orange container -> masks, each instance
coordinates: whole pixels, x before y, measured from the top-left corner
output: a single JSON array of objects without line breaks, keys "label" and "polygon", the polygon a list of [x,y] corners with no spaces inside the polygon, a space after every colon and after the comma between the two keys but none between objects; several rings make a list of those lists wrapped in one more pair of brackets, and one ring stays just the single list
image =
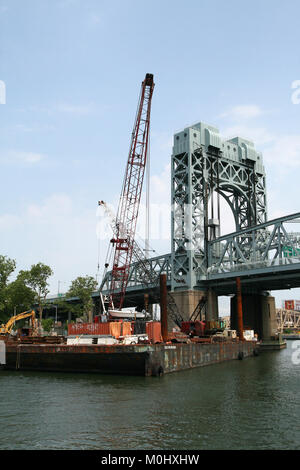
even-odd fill
[{"label": "orange container", "polygon": [[164,340],[162,340],[161,329],[161,323],[159,322],[147,322],[146,325],[146,333],[148,336],[150,343],[154,344],[156,343],[160,343]]},{"label": "orange container", "polygon": [[109,334],[113,336],[117,339],[121,336],[121,327],[122,323],[120,322],[110,322],[109,325]]},{"label": "orange container", "polygon": [[122,334],[122,336],[131,335],[132,333],[131,322],[123,322],[122,325],[122,330],[121,328]]}]

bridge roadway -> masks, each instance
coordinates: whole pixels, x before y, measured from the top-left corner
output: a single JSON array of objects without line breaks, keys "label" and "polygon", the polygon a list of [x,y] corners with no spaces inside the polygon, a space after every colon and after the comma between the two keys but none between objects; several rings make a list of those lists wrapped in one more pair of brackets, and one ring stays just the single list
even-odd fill
[{"label": "bridge roadway", "polygon": [[[219,295],[228,295],[236,293],[236,277],[240,277],[244,293],[255,293],[263,291],[268,291],[288,289],[300,287],[300,232],[289,232],[296,224],[300,225],[300,212],[283,217],[274,219],[259,225],[220,237],[208,243],[207,275],[204,280],[200,271],[197,276],[197,284],[194,288],[201,290],[211,288]],[[131,268],[127,292],[128,301],[138,301],[142,303],[144,293],[151,293],[154,285],[146,285],[142,283],[138,275],[139,269],[138,263],[134,263]],[[149,260],[151,267],[158,277],[161,273],[166,272],[168,289],[171,290],[171,254],[166,254]],[[100,286],[104,295],[109,293],[110,273],[109,271]],[[204,257],[204,253],[200,253],[196,256]]]},{"label": "bridge roadway", "polygon": [[[300,287],[300,232],[288,232],[292,224],[300,224],[300,213],[275,219],[259,225],[220,237],[215,240],[208,242],[207,275],[205,279],[202,274],[197,277],[197,284],[194,289],[204,290],[212,288],[217,295],[228,295],[236,293],[236,276],[241,278],[242,289],[244,293],[254,293],[265,291],[283,290]],[[144,305],[144,294],[149,293],[149,303],[157,302],[158,284],[145,284],[141,279],[141,267],[139,263],[132,263],[126,295],[125,306]],[[161,273],[167,273],[167,284],[169,291],[171,287],[171,253],[148,259],[151,272],[158,278]],[[100,289],[103,295],[108,295],[111,275],[108,271],[101,284]],[[54,297],[48,298],[47,303],[55,303],[58,299]],[[99,299],[99,291],[93,293],[94,300]],[[73,298],[68,301],[77,302],[78,298]],[[200,253],[196,256],[204,257],[204,253]]]}]

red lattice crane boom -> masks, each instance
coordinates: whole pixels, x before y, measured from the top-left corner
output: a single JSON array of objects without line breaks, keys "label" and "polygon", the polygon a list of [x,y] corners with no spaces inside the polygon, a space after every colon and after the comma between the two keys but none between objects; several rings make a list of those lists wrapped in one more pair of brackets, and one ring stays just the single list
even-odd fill
[{"label": "red lattice crane boom", "polygon": [[112,269],[112,276],[110,288],[110,298],[109,307],[120,310],[123,306],[129,274],[130,266],[132,258],[135,235],[143,183],[149,146],[150,117],[152,96],[154,87],[153,74],[146,74],[145,78],[141,86],[141,91],[137,111],[126,168],[124,181],[119,204],[116,220],[116,232],[115,236],[111,241],[114,246],[114,257]]}]

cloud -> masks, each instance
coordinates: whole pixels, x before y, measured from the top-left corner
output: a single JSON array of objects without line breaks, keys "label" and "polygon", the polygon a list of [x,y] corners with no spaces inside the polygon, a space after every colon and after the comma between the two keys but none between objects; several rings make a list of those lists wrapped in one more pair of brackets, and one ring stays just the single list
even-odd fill
[{"label": "cloud", "polygon": [[[57,113],[60,113],[74,117],[82,117],[94,114],[102,114],[102,115],[112,108],[110,105],[97,103],[90,101],[92,102],[82,103],[58,102],[52,104],[42,105],[31,105],[26,108],[21,108],[17,111],[22,112],[30,111],[36,113],[44,113],[49,116],[56,117]],[[53,125],[48,125],[28,127],[23,126],[19,125],[20,129],[28,132],[36,130],[39,131],[46,130],[44,131],[56,129]]]},{"label": "cloud", "polygon": [[98,14],[94,13],[91,13],[89,19],[90,24],[95,25],[97,25],[101,23],[101,18]]},{"label": "cloud", "polygon": [[171,181],[171,165],[169,162],[164,168],[161,174],[157,174],[150,177],[150,183],[151,201],[155,203],[161,203],[162,201],[165,203],[170,201]]},{"label": "cloud", "polygon": [[13,229],[20,225],[21,225],[21,218],[17,216],[10,214],[5,214],[0,216],[0,229],[1,231]]},{"label": "cloud", "polygon": [[70,197],[64,194],[53,194],[45,200],[43,204],[40,205],[34,204],[29,205],[27,209],[27,213],[29,217],[36,218],[46,218],[48,222],[50,218],[56,219],[54,218],[58,217],[63,216],[70,214],[72,210],[72,202]]},{"label": "cloud", "polygon": [[65,8],[67,7],[72,6],[77,3],[78,3],[78,0],[60,0],[58,4],[59,7],[61,8]]},{"label": "cloud", "polygon": [[[57,280],[66,281],[63,289],[67,289],[69,283],[79,275],[95,275],[97,268],[97,248],[96,227],[97,221],[94,209],[78,208],[78,201],[74,201],[67,193],[54,193],[39,203],[33,202],[16,213],[0,215],[0,225],[2,241],[2,247],[1,252],[17,261],[18,269],[28,269],[31,265],[40,261],[52,267],[55,275],[50,280],[51,293],[57,293]],[[101,267],[104,266],[105,253],[108,245],[105,240],[101,245]]]},{"label": "cloud", "polygon": [[46,156],[44,154],[31,152],[19,151],[14,150],[10,150],[6,152],[2,152],[0,155],[0,162],[4,163],[13,164],[18,164],[33,165],[39,163],[43,160],[44,160]]},{"label": "cloud", "polygon": [[51,131],[55,130],[55,127],[52,125],[45,125],[33,124],[32,126],[28,126],[23,124],[17,124],[13,127],[12,128],[18,131],[27,133],[36,132]]},{"label": "cloud", "polygon": [[255,146],[263,146],[263,157],[265,162],[276,166],[284,164],[284,168],[282,168],[286,174],[291,168],[300,167],[300,135],[296,134],[275,134],[271,132],[264,126],[253,126],[248,121],[253,118],[260,116],[265,113],[262,108],[256,105],[235,106],[223,114],[219,117],[225,117],[233,123],[222,130],[222,135],[226,136],[226,139],[232,138],[238,136],[254,142]]},{"label": "cloud", "polygon": [[57,104],[55,107],[56,110],[63,113],[71,114],[77,116],[81,116],[88,115],[94,112],[95,111],[95,107],[94,103],[83,104],[81,105],[77,105],[66,103],[60,103],[62,104]]},{"label": "cloud", "polygon": [[264,127],[254,127],[245,125],[241,124],[243,125],[238,125],[230,126],[221,131],[222,133],[227,139],[239,136],[249,140],[253,141],[255,145],[263,145],[274,141],[275,136],[271,133]]},{"label": "cloud", "polygon": [[272,145],[264,150],[264,159],[271,164],[276,164],[281,166],[282,170],[288,170],[300,166],[300,135],[282,135],[274,139]]},{"label": "cloud", "polygon": [[173,137],[171,132],[158,132],[154,131],[151,135],[151,153],[159,153],[163,152],[166,154],[171,154],[172,150],[173,141]]},{"label": "cloud", "polygon": [[220,118],[229,118],[234,120],[238,120],[242,119],[245,120],[254,118],[262,115],[263,113],[262,109],[259,106],[255,105],[238,105],[240,106],[235,106],[230,109],[226,112],[220,115]]},{"label": "cloud", "polygon": [[8,10],[8,6],[4,5],[1,5],[0,8],[0,14],[3,14],[7,12]]}]

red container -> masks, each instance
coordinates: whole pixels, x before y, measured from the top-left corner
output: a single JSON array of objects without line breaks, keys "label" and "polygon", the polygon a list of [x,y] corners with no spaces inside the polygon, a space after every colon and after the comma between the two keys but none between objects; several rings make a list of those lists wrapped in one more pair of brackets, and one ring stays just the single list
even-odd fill
[{"label": "red container", "polygon": [[109,323],[73,323],[68,325],[68,335],[109,335],[110,333],[110,328]]},{"label": "red container", "polygon": [[290,310],[295,310],[295,307],[294,300],[286,300],[285,303],[285,309]]}]

